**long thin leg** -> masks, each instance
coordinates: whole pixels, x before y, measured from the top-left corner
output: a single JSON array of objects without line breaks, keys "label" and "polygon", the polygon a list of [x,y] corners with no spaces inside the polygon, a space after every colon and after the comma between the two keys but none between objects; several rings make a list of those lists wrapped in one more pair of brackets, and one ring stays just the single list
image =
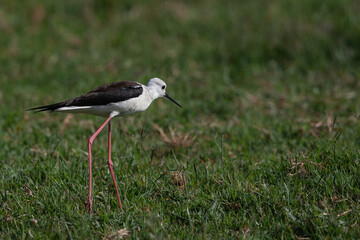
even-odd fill
[{"label": "long thin leg", "polygon": [[118,190],[117,184],[116,182],[114,173],[113,168],[113,162],[111,160],[111,121],[109,121],[108,124],[108,164],[115,187],[118,201],[120,209],[121,210],[122,210],[122,206]]},{"label": "long thin leg", "polygon": [[92,166],[91,147],[94,140],[97,136],[111,119],[114,116],[110,115],[100,127],[90,138],[88,141],[88,147],[89,165],[89,196],[88,201],[87,208],[90,213],[92,212]]}]

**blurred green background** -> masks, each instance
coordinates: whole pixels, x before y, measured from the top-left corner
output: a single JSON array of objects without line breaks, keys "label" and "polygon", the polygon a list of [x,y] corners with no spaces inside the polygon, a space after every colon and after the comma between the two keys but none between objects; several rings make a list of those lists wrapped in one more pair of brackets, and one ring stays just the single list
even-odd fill
[{"label": "blurred green background", "polygon": [[[107,0],[23,1],[1,0],[0,8],[0,238],[109,239],[120,237],[118,230],[126,228],[130,238],[150,239],[169,238],[290,238],[294,239],[351,238],[359,235],[359,177],[360,109],[359,105],[360,73],[360,2],[353,0],[262,1],[258,0],[228,1],[123,1]],[[113,121],[113,161],[125,212],[119,211],[106,162],[106,134],[102,133],[94,144],[94,214],[90,217],[84,209],[87,192],[87,166],[86,141],[102,122],[101,118],[91,116],[56,114],[34,114],[26,112],[27,108],[58,102],[87,92],[100,85],[115,81],[137,81],[145,84],[152,77],[162,78],[168,85],[167,92],[185,108],[181,109],[166,100],[157,100],[146,112]]]}]

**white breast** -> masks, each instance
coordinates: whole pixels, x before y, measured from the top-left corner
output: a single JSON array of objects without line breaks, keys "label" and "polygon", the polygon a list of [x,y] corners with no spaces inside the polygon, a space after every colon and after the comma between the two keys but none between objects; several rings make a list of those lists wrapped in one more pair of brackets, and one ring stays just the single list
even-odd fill
[{"label": "white breast", "polygon": [[142,94],[138,97],[129,99],[125,101],[114,103],[109,104],[110,107],[119,112],[119,115],[126,115],[133,114],[137,112],[141,112],[146,110],[149,106],[151,104],[152,100],[147,89],[143,88],[144,90]]},{"label": "white breast", "polygon": [[148,89],[145,87],[143,87],[143,92],[140,96],[124,101],[112,103],[106,105],[84,106],[76,106],[64,107],[54,110],[58,112],[79,113],[85,113],[100,116],[106,117],[110,115],[115,113],[115,115],[122,116],[133,114],[139,112],[145,111],[149,106],[153,100],[150,96]]}]

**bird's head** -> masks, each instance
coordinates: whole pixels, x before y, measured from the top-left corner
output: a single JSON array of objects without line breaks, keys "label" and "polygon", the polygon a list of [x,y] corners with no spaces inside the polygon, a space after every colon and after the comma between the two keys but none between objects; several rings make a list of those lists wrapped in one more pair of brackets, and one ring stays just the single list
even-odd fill
[{"label": "bird's head", "polygon": [[152,93],[154,99],[161,97],[166,97],[180,107],[183,107],[179,104],[169,96],[166,92],[166,83],[162,80],[158,78],[153,78],[147,83],[147,87],[149,88]]}]

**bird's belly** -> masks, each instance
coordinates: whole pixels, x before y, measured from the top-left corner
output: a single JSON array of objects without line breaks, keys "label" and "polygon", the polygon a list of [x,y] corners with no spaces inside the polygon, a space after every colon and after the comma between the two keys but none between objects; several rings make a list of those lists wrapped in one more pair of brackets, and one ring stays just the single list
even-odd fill
[{"label": "bird's belly", "polygon": [[128,115],[133,114],[139,112],[145,111],[149,106],[151,102],[152,101],[145,101],[145,98],[142,96],[139,97],[130,99],[125,101],[114,103],[109,104],[110,107],[115,111],[119,112],[119,115]]},{"label": "bird's belly", "polygon": [[151,100],[147,100],[145,96],[141,95],[141,96],[124,101],[112,103],[105,105],[83,106],[76,106],[64,107],[54,110],[58,112],[77,113],[84,113],[91,114],[99,116],[106,117],[112,114],[117,113],[114,115],[123,116],[133,114],[139,112],[145,111],[151,103]]},{"label": "bird's belly", "polygon": [[56,112],[73,113],[80,113],[96,115],[97,116],[108,117],[114,110],[111,109],[106,106],[98,105],[100,106],[79,106],[63,107],[55,110]]}]

